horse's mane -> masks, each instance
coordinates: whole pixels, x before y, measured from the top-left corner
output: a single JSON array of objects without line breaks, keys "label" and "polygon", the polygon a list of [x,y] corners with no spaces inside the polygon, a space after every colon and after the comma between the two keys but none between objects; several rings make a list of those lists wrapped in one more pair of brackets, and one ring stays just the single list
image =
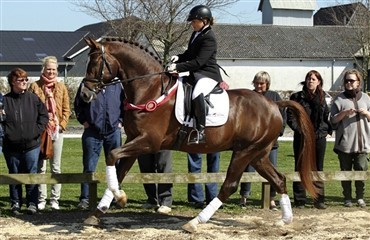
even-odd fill
[{"label": "horse's mane", "polygon": [[124,44],[129,44],[136,48],[140,49],[146,52],[147,53],[162,65],[163,61],[159,58],[152,52],[146,47],[137,42],[132,41],[119,37],[105,37],[101,39],[101,43],[107,43],[120,42]]}]

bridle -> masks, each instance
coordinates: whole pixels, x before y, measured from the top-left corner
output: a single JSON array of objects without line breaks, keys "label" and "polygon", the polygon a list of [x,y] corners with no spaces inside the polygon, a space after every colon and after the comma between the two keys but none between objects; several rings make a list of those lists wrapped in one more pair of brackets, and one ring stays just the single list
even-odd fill
[{"label": "bridle", "polygon": [[[135,77],[126,79],[121,79],[117,77],[113,78],[109,83],[104,83],[103,79],[104,73],[104,67],[105,65],[111,75],[112,73],[112,69],[109,63],[106,58],[106,54],[105,49],[103,45],[101,45],[101,49],[100,51],[96,51],[89,53],[89,57],[90,56],[94,54],[101,54],[102,61],[101,61],[99,69],[99,76],[96,78],[83,78],[82,82],[86,88],[95,93],[97,93],[102,89],[108,86],[120,83],[122,84],[124,83],[128,83],[134,80],[138,79],[142,79],[156,75],[160,75],[164,73],[168,73],[167,71],[163,71],[155,73],[148,74]],[[87,85],[87,87],[84,83],[87,82],[92,82],[94,87],[92,88]]]},{"label": "bridle", "polygon": [[[110,74],[112,74],[112,69],[109,63],[106,58],[106,56],[105,49],[103,45],[101,45],[101,49],[100,51],[96,51],[89,53],[89,57],[90,56],[94,54],[100,54],[102,60],[100,64],[99,71],[99,76],[96,78],[84,78],[82,81],[85,87],[89,89],[91,91],[95,93],[97,93],[102,89],[107,86],[116,84],[120,82],[120,80],[117,76],[108,83],[104,83],[103,81],[104,71],[104,66],[106,66]],[[87,85],[84,84],[86,82],[92,82],[94,87],[92,88]]]}]

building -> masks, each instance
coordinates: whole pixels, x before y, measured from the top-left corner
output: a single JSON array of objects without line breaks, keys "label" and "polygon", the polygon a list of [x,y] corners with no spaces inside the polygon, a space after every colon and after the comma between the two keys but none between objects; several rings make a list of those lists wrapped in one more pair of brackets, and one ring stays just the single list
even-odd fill
[{"label": "building", "polygon": [[[263,11],[264,19],[270,19],[271,24],[253,25],[245,25],[217,24],[212,26],[218,38],[219,51],[217,56],[219,65],[225,69],[230,78],[223,74],[224,80],[230,84],[231,88],[252,88],[252,79],[257,71],[264,70],[269,72],[272,78],[271,89],[278,91],[296,91],[301,89],[300,82],[304,80],[306,73],[313,69],[318,70],[324,78],[324,89],[328,91],[340,90],[342,73],[347,69],[355,67],[362,63],[361,44],[352,35],[353,27],[348,25],[321,25],[313,26],[313,22],[317,19],[314,14],[317,1],[293,1],[261,0],[258,10]],[[106,22],[101,23],[84,26],[74,32],[9,31],[0,31],[0,78],[4,79],[12,67],[17,66],[22,67],[30,73],[31,78],[38,78],[41,70],[41,58],[47,55],[56,55],[59,61],[60,78],[71,79],[75,82],[80,82],[84,75],[86,65],[88,49],[82,37],[91,36],[97,39],[103,36],[111,36],[115,34]],[[163,51],[160,45],[152,44],[154,50],[161,58]],[[351,14],[356,15],[357,7]],[[320,18],[323,23],[324,13]]]}]

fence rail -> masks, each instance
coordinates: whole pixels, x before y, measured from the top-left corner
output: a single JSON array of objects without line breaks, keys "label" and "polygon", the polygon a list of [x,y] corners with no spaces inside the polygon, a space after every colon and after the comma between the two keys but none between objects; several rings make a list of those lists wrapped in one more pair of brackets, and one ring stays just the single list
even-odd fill
[{"label": "fence rail", "polygon": [[[97,202],[97,184],[106,183],[105,173],[63,173],[59,174],[0,174],[0,184],[55,184],[59,183],[64,184],[73,184],[88,183],[90,187],[89,190],[90,191],[89,200],[91,209],[95,209]],[[213,182],[218,183],[222,183],[226,177],[226,173],[129,173],[125,178],[123,183],[206,183]],[[320,179],[316,178],[314,180],[331,181],[356,180],[370,180],[370,172],[366,171],[334,171],[332,172],[318,172]],[[268,208],[270,200],[269,194],[270,186],[266,179],[265,179],[255,172],[249,172],[242,175],[241,182],[262,182],[262,208]],[[300,178],[297,172],[291,173],[284,173],[288,181],[300,181]]]}]

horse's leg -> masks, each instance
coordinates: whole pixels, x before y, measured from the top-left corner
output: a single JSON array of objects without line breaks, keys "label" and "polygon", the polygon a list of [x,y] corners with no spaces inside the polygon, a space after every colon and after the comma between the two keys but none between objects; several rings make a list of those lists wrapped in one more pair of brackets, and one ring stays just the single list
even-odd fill
[{"label": "horse's leg", "polygon": [[191,233],[196,231],[198,223],[206,223],[218,209],[228,198],[232,194],[237,190],[240,179],[246,167],[249,163],[248,159],[254,159],[261,154],[261,152],[248,150],[247,149],[242,151],[234,151],[229,165],[225,180],[222,185],[219,193],[217,197],[212,200],[198,215],[187,223],[182,226],[184,230]]},{"label": "horse's leg", "polygon": [[266,179],[276,190],[281,195],[280,204],[282,212],[282,216],[281,220],[277,222],[278,225],[287,224],[291,223],[293,219],[293,215],[290,200],[288,194],[287,196],[286,180],[285,176],[279,172],[275,168],[267,156],[260,161],[254,162],[252,165],[260,175]]},{"label": "horse's leg", "polygon": [[[98,219],[108,210],[113,199],[115,197],[112,191],[108,188],[107,188],[104,193],[104,194],[97,207],[92,214],[91,213],[87,219],[86,218],[83,224],[96,226],[99,225],[100,220]],[[134,163],[136,159],[136,157],[128,157],[130,158],[125,158],[120,161],[117,167],[117,173],[114,175],[118,176],[118,182],[122,182],[127,173]],[[123,190],[119,190],[120,194],[118,199],[116,199],[117,203],[119,203],[121,207],[124,207],[127,201],[127,198],[125,193]]]}]

